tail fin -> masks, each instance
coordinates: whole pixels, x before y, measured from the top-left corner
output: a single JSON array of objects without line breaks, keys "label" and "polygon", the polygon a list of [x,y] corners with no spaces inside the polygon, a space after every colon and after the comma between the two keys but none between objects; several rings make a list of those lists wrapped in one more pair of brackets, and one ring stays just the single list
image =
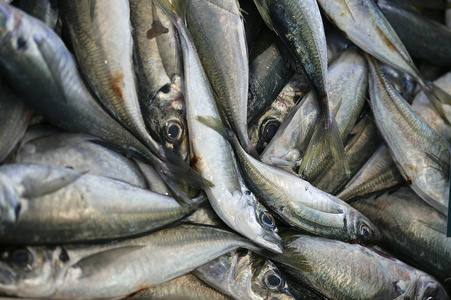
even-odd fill
[{"label": "tail fin", "polygon": [[196,120],[214,130],[222,136],[233,145],[235,145],[236,143],[240,144],[239,143],[235,134],[231,129],[226,127],[222,122],[221,120],[216,118],[212,116],[198,116],[197,115]]},{"label": "tail fin", "polygon": [[317,120],[313,134],[303,158],[299,169],[299,173],[302,174],[311,167],[314,161],[318,159],[322,151],[325,151],[326,147],[329,147],[333,157],[342,167],[344,171],[349,177],[351,172],[350,171],[348,163],[345,157],[345,152],[343,143],[340,137],[340,134],[334,117],[332,115],[332,121],[330,127],[324,125],[325,118],[324,113],[321,118]]},{"label": "tail fin", "polygon": [[451,125],[442,106],[442,102],[444,104],[451,105],[451,96],[443,90],[431,82],[427,82],[421,81],[420,84],[421,88],[432,105],[437,112],[447,125]]}]

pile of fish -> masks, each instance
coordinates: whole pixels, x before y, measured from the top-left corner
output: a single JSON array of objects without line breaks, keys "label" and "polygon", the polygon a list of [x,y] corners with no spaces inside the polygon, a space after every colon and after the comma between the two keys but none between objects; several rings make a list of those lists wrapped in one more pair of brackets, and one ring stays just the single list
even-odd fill
[{"label": "pile of fish", "polygon": [[450,299],[451,280],[451,222],[448,225],[451,152],[451,41],[450,15],[444,0],[16,0],[1,0],[0,13],[0,296],[39,299],[240,299]]}]

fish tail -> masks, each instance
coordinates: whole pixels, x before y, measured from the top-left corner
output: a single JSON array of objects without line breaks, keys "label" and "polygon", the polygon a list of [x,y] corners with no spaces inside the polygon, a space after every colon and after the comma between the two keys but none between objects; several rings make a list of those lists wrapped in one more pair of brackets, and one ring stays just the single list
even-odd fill
[{"label": "fish tail", "polygon": [[432,105],[436,111],[447,125],[451,126],[451,124],[447,117],[442,105],[443,104],[451,105],[451,95],[447,93],[442,89],[431,82],[421,80],[419,81],[421,88]]},{"label": "fish tail", "polygon": [[205,125],[209,127],[218,133],[222,136],[228,141],[233,144],[239,144],[238,139],[232,129],[228,128],[223,124],[221,120],[212,116],[198,116],[197,115],[196,120]]},{"label": "fish tail", "polygon": [[306,172],[319,157],[322,152],[328,147],[329,147],[333,157],[341,166],[344,172],[349,177],[351,172],[350,171],[348,163],[345,157],[345,152],[343,143],[341,139],[337,124],[332,114],[331,113],[328,119],[325,114],[322,114],[322,118],[318,119],[314,129],[313,134],[301,163],[299,170],[299,174],[305,174]]}]

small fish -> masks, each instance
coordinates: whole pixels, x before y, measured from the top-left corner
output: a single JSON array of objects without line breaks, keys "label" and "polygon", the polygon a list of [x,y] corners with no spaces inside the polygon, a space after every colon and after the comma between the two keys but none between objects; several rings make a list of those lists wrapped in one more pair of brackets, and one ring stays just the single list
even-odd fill
[{"label": "small fish", "polygon": [[403,186],[394,192],[386,192],[382,194],[370,196],[351,202],[353,206],[360,210],[368,216],[380,230],[388,249],[407,258],[408,261],[426,271],[440,280],[443,280],[449,287],[451,278],[451,239],[446,237],[447,221],[444,216],[428,205],[407,186]]},{"label": "small fish", "polygon": [[214,185],[204,189],[213,208],[220,218],[230,227],[263,247],[279,253],[283,251],[283,246],[280,242],[280,238],[277,234],[277,228],[273,218],[266,209],[257,199],[246,186],[241,176],[231,147],[223,137],[212,129],[198,121],[196,117],[212,115],[220,119],[218,110],[206,76],[204,72],[195,47],[179,15],[179,7],[174,7],[168,1],[159,1],[171,17],[173,13],[174,23],[180,35],[184,66],[186,113],[190,138],[191,160],[194,168]]},{"label": "small fish", "polygon": [[412,77],[389,66],[384,64],[381,67],[383,71],[387,78],[394,87],[403,98],[411,104],[412,100],[416,93],[416,89],[417,85],[415,81]]},{"label": "small fish", "polygon": [[286,231],[282,235],[287,246],[286,252],[281,255],[271,254],[270,257],[277,262],[279,267],[297,280],[313,288],[329,298],[338,300],[361,299],[449,299],[444,288],[437,280],[423,272],[407,265],[379,251],[356,244],[350,244],[314,236],[300,235],[292,231]]},{"label": "small fish", "polygon": [[[365,115],[354,127],[353,131],[350,134],[352,137],[345,147],[346,156],[349,157],[349,167],[350,165],[351,176],[354,176],[366,162],[377,148],[381,141],[378,135],[377,128],[373,121],[369,117]],[[327,193],[334,194],[349,180],[348,174],[345,174],[338,164],[334,161],[330,161],[323,171],[312,184],[314,186]]]},{"label": "small fish", "polygon": [[197,277],[219,291],[236,299],[281,299],[294,299],[285,280],[275,265],[269,260],[261,257],[247,250],[233,251],[218,258],[196,269],[192,273]]},{"label": "small fish", "polygon": [[[57,190],[52,189],[47,193],[41,193],[42,195],[22,193],[18,192],[14,201],[20,205],[16,209],[16,221],[11,225],[6,224],[6,229],[0,233],[0,240],[2,244],[51,244],[106,240],[121,238],[152,231],[172,223],[191,213],[194,209],[187,206],[182,206],[173,198],[152,192],[115,180],[100,176],[74,173],[70,175],[77,179],[68,182]],[[14,184],[8,188],[19,191],[24,187],[28,190],[35,191],[45,190],[49,184],[43,180],[26,181],[32,171],[38,174],[52,174],[56,177],[53,181],[65,181],[67,176],[67,169],[42,165],[12,164],[0,167],[0,172],[8,177],[17,176],[20,184]],[[206,198],[201,196],[192,202],[199,203]],[[32,170],[22,170],[27,168]]]},{"label": "small fish", "polygon": [[387,147],[383,144],[378,148],[368,160],[336,196],[344,201],[348,201],[354,198],[381,191],[388,189],[391,187],[404,183],[404,179],[395,164],[388,151]]},{"label": "small fish", "polygon": [[169,281],[147,289],[133,296],[126,298],[133,300],[146,300],[150,299],[155,300],[165,300],[169,299],[174,300],[231,300],[234,299],[217,291],[194,276],[190,273],[186,274]]},{"label": "small fish", "polygon": [[425,91],[429,99],[434,107],[443,119],[449,123],[439,103],[451,103],[451,96],[438,87],[429,82],[424,79],[418,70],[405,47],[392,27],[380,10],[372,0],[317,0],[329,20],[337,27],[346,34],[349,39],[359,47],[382,62],[410,75],[420,84],[421,89]]},{"label": "small fish", "polygon": [[234,147],[244,178],[254,193],[275,213],[285,222],[293,227],[316,235],[345,241],[367,243],[375,242],[378,238],[377,230],[366,217],[341,200],[314,187],[306,181],[294,175],[261,162],[246,153],[241,147],[232,130],[225,128],[219,120],[213,117],[197,117],[198,120],[222,134]]},{"label": "small fish", "polygon": [[252,153],[256,157],[258,157],[247,135],[247,102],[249,83],[249,65],[244,25],[239,8],[238,0],[192,0],[188,1],[176,0],[175,3],[181,7],[180,12],[184,17],[187,26],[197,50],[220,111],[224,113],[229,123],[237,133],[241,143],[248,153]]},{"label": "small fish", "polygon": [[348,170],[347,162],[344,158],[344,147],[333,115],[328,96],[329,92],[327,78],[327,46],[323,23],[317,2],[313,0],[302,1],[298,0],[253,0],[268,27],[277,33],[290,51],[296,70],[303,72],[310,84],[315,98],[318,103],[320,115],[300,167],[302,171],[308,168],[313,161],[322,153],[324,148],[329,148],[335,159],[343,164],[343,169]]},{"label": "small fish", "polygon": [[87,172],[92,175],[97,175],[123,181],[138,187],[147,188],[147,185],[141,172],[133,161],[114,151],[94,142],[96,138],[92,136],[84,134],[58,133],[36,138],[26,142],[22,142],[18,150],[14,153],[14,157],[9,163],[52,165],[70,169],[82,173]]},{"label": "small fish", "polygon": [[447,215],[449,198],[450,180],[451,148],[450,144],[417,115],[412,108],[399,94],[387,80],[380,67],[372,58],[368,57],[370,68],[370,103],[377,126],[397,166],[404,178],[422,199],[442,213]]},{"label": "small fish", "polygon": [[3,162],[20,141],[24,134],[32,115],[32,112],[12,90],[7,86],[5,81],[0,78],[0,162]]},{"label": "small fish", "polygon": [[181,225],[176,227],[167,228],[142,237],[95,245],[71,245],[52,247],[2,247],[0,251],[0,291],[4,294],[12,296],[51,299],[121,299],[131,294],[163,283],[185,274],[206,263],[224,254],[241,247],[248,248],[257,251],[256,247],[247,239],[228,231],[200,225]]}]

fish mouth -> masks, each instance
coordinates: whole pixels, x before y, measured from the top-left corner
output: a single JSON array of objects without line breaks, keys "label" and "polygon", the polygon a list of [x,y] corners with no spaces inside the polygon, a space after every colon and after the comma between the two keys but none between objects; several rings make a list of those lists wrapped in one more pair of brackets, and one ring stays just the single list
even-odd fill
[{"label": "fish mouth", "polygon": [[1,266],[0,264],[0,288],[3,288],[7,286],[13,285],[16,279],[16,277],[12,271],[6,266],[2,264]]},{"label": "fish mouth", "polygon": [[261,246],[266,249],[278,254],[283,254],[284,252],[284,243],[282,239],[276,233],[270,232],[271,233],[265,232],[262,236],[257,238],[256,242]]}]

